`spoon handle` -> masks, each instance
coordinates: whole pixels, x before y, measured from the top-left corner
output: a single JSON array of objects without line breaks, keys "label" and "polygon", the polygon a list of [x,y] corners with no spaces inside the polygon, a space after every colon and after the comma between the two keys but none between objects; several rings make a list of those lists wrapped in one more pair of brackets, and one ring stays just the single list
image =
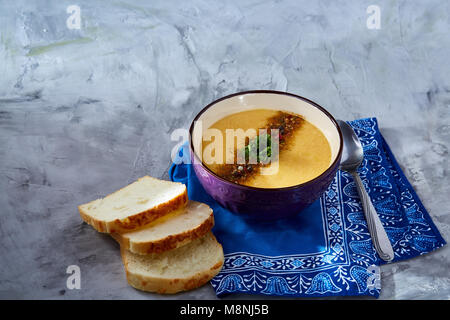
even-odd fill
[{"label": "spoon handle", "polygon": [[377,252],[381,259],[385,261],[390,261],[394,259],[394,254],[392,246],[384,228],[381,222],[369,196],[357,172],[352,172],[354,179],[362,204],[364,213],[368,228],[375,248]]}]

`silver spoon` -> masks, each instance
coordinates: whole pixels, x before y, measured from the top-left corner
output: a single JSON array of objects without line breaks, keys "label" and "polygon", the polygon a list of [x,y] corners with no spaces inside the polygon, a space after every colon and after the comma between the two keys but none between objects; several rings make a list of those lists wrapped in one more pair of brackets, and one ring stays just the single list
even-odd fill
[{"label": "silver spoon", "polygon": [[394,259],[394,253],[390,241],[367,192],[357,172],[357,169],[363,161],[363,149],[359,140],[351,126],[344,121],[338,119],[337,121],[342,132],[344,145],[342,157],[340,165],[340,169],[348,172],[353,176],[363,207],[364,214],[373,244],[379,256],[385,261],[390,261]]}]

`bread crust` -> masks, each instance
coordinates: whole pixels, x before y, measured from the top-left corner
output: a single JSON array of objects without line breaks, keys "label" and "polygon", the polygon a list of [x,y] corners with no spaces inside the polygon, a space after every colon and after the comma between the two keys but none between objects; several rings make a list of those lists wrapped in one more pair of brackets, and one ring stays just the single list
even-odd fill
[{"label": "bread crust", "polygon": [[216,242],[220,247],[222,251],[221,259],[211,267],[192,276],[184,278],[164,278],[144,276],[129,271],[128,264],[125,253],[125,248],[121,247],[121,254],[125,269],[126,277],[129,284],[136,289],[148,292],[153,292],[161,294],[174,294],[183,291],[191,290],[199,287],[205,284],[220,272],[224,262],[223,250],[222,245],[214,238]]},{"label": "bread crust", "polygon": [[185,186],[183,193],[172,199],[155,207],[128,217],[124,219],[116,219],[112,221],[107,221],[96,219],[83,210],[82,205],[78,206],[79,213],[82,219],[93,227],[98,231],[104,233],[125,233],[139,228],[165,215],[186,205],[188,200],[187,190]]},{"label": "bread crust", "polygon": [[121,234],[113,233],[111,235],[120,245],[122,247],[134,253],[144,255],[154,253],[159,253],[180,247],[194,240],[203,236],[213,228],[214,224],[214,217],[212,209],[210,215],[210,216],[200,224],[192,229],[186,231],[178,234],[170,235],[164,238],[148,242],[133,242],[127,237]]}]

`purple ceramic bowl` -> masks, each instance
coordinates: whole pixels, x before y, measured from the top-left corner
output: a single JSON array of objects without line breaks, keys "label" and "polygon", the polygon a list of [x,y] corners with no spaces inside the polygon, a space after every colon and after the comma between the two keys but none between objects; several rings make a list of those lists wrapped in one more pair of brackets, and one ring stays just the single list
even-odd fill
[{"label": "purple ceramic bowl", "polygon": [[[190,155],[195,173],[206,192],[210,195],[222,206],[235,213],[263,220],[270,220],[288,217],[299,213],[306,207],[319,198],[328,187],[335,176],[340,162],[343,146],[342,134],[336,121],[331,114],[314,102],[303,97],[283,92],[263,90],[236,93],[219,99],[211,103],[198,113],[190,127]],[[268,109],[292,112],[300,115],[320,129],[330,144],[332,155],[330,165],[322,174],[311,180],[301,184],[282,188],[258,188],[236,184],[222,178],[217,175],[201,162],[199,155],[201,151],[200,143],[203,131],[217,121],[231,114],[252,109]]]}]

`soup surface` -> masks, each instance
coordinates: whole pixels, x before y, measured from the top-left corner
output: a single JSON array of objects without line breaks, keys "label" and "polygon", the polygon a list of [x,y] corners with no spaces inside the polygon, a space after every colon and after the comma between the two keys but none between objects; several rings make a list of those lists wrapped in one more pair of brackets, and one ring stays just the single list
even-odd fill
[{"label": "soup surface", "polygon": [[[209,127],[209,129],[218,129],[223,136],[222,155],[211,150],[218,146],[215,142],[217,138],[203,134],[202,149],[203,162],[209,169],[218,175],[230,181],[244,185],[263,188],[278,188],[292,186],[306,182],[316,177],[322,173],[329,167],[331,160],[331,149],[328,141],[322,132],[315,126],[298,115],[274,110],[262,109],[256,109],[232,114],[221,119]],[[245,159],[244,163],[238,164],[236,157],[239,151],[246,150],[257,138],[258,129],[279,128],[279,144],[267,144],[273,148],[279,147],[279,159],[263,165],[258,157],[258,164],[250,164],[248,155]],[[226,140],[233,136],[227,135],[227,129],[241,129],[245,131],[249,129],[255,129],[254,134],[249,135],[245,140],[234,138],[231,147]],[[234,156],[234,164],[226,164],[227,156],[232,160]],[[268,175],[266,170],[270,168],[270,172]],[[261,174],[265,169],[267,174]],[[270,156],[270,151],[266,153]]]}]

